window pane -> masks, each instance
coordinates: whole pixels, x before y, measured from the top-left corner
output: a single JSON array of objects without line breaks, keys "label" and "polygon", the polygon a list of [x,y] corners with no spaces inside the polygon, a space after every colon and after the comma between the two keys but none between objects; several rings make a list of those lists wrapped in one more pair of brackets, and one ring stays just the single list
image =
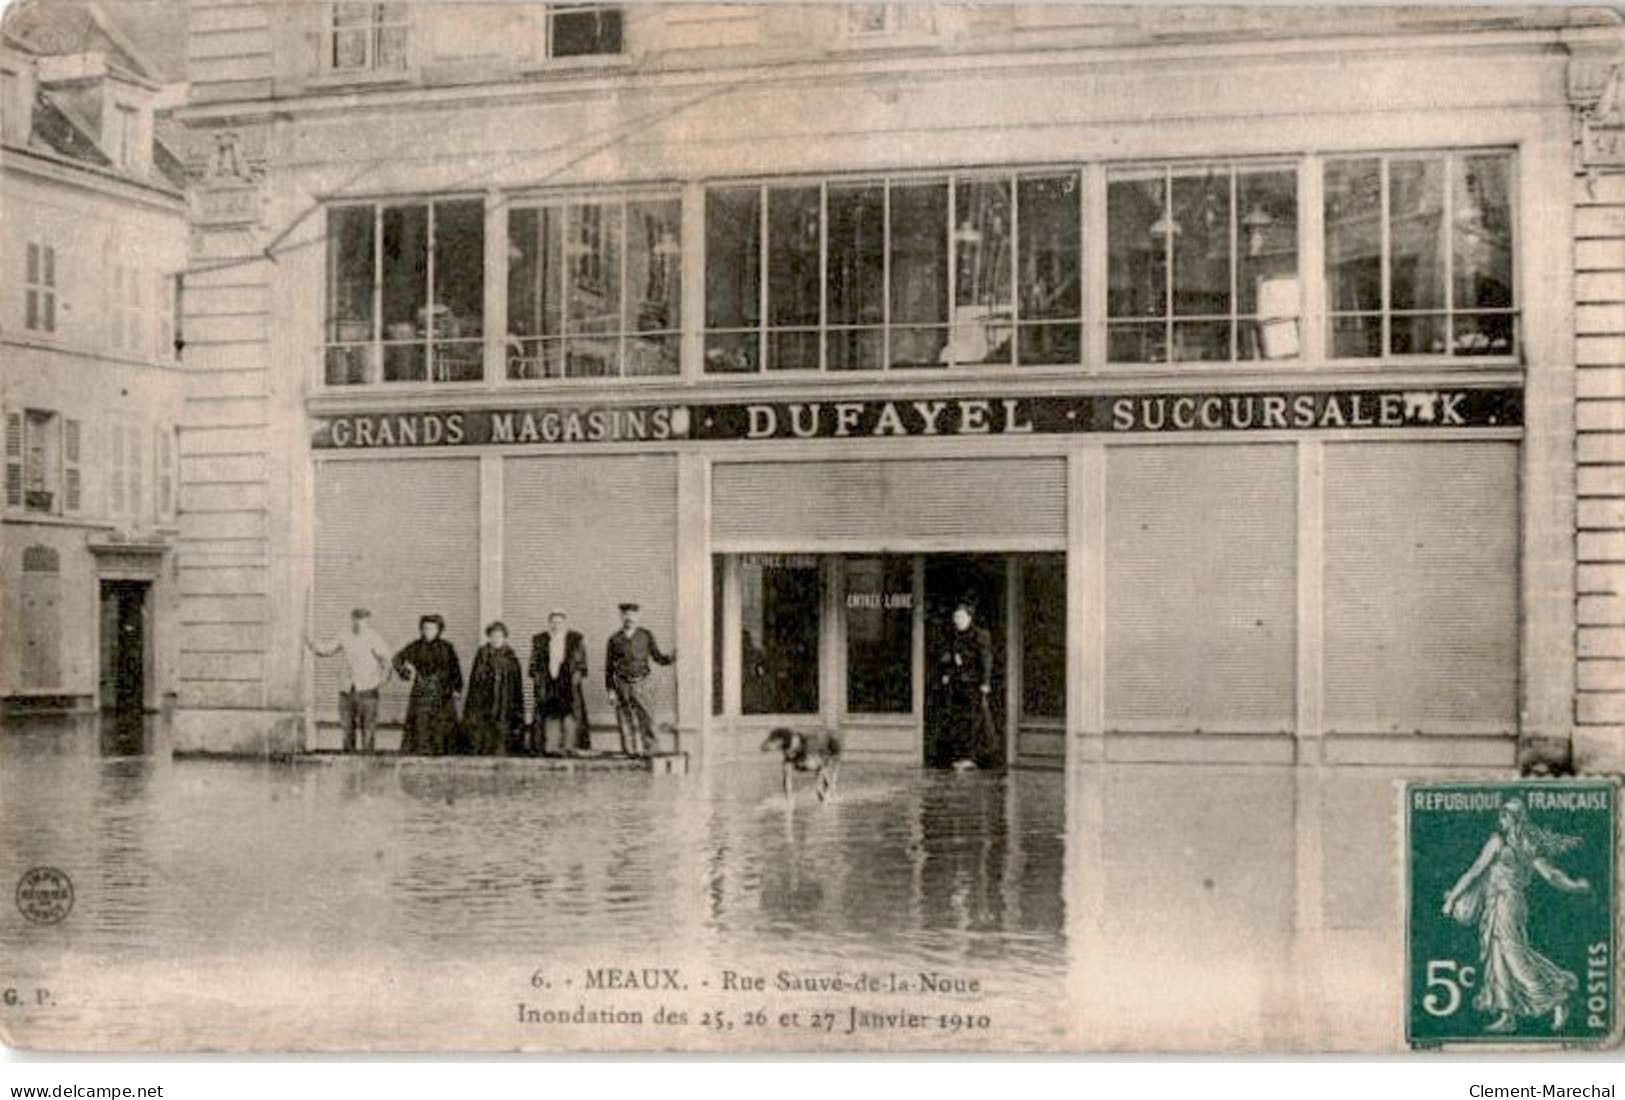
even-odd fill
[{"label": "window pane", "polygon": [[371,3],[347,1],[332,4],[334,26],[366,26],[373,16]]},{"label": "window pane", "polygon": [[706,336],[705,369],[708,373],[750,373],[759,370],[759,336],[754,332],[739,333],[711,333]]},{"label": "window pane", "polygon": [[807,330],[771,330],[768,335],[768,357],[767,366],[769,370],[817,370],[819,366],[819,335],[817,329]]},{"label": "window pane", "polygon": [[381,27],[377,33],[377,43],[375,67],[382,70],[401,69],[406,66],[406,28],[403,26]]},{"label": "window pane", "polygon": [[1337,312],[1377,311],[1384,307],[1381,295],[1381,163],[1376,157],[1354,160],[1334,160],[1327,163],[1324,184],[1324,213],[1326,240],[1327,308]]},{"label": "window pane", "polygon": [[330,64],[334,69],[345,70],[363,68],[367,62],[367,47],[369,31],[363,30],[336,31],[332,37],[332,51]]},{"label": "window pane", "polygon": [[1458,314],[1454,319],[1452,349],[1454,354],[1463,356],[1480,355],[1504,356],[1512,354],[1515,344],[1515,319],[1513,314]]},{"label": "window pane", "polygon": [[913,622],[913,562],[904,556],[849,557],[846,562],[845,610],[847,641],[847,710],[862,714],[904,714],[912,712]]},{"label": "window pane", "polygon": [[[1174,292],[1173,311],[1176,315],[1225,315],[1231,311],[1231,180],[1228,174],[1210,173],[1203,176],[1175,176],[1172,186],[1174,222],[1180,229],[1174,234]],[[1227,348],[1218,358],[1230,358]]]},{"label": "window pane", "polygon": [[813,558],[810,565],[763,564],[749,560],[740,561],[741,599],[742,711],[746,714],[815,714],[819,709],[819,669],[820,573]]},{"label": "window pane", "polygon": [[1238,332],[1238,357],[1245,359],[1278,359],[1298,356],[1300,348],[1298,321],[1301,305],[1298,272],[1297,172],[1290,170],[1239,173],[1237,183],[1237,312],[1260,318],[1255,322],[1244,322]]},{"label": "window pane", "polygon": [[1062,718],[1065,714],[1066,624],[1066,581],[1065,558],[1060,555],[1028,555],[1021,559],[1022,626],[1021,637],[1022,658],[1021,711],[1024,717]]},{"label": "window pane", "polygon": [[629,202],[626,213],[627,269],[625,332],[668,332],[680,329],[681,219],[679,201]]},{"label": "window pane", "polygon": [[1513,304],[1512,245],[1510,194],[1511,158],[1499,155],[1457,158],[1453,166],[1453,228],[1454,304],[1457,309],[1488,308],[1510,308]]},{"label": "window pane", "polygon": [[[884,232],[885,196],[882,184],[854,185],[828,188],[828,324],[847,326],[878,326],[884,322]],[[829,369],[877,369],[883,365],[880,333],[832,333],[829,339]]]},{"label": "window pane", "polygon": [[470,381],[483,377],[483,336],[484,212],[480,200],[437,203],[434,209],[434,327],[436,375],[437,380]]},{"label": "window pane", "polygon": [[754,328],[760,321],[761,270],[760,266],[761,222],[760,191],[756,187],[708,190],[706,207],[706,328]]},{"label": "window pane", "polygon": [[891,271],[891,323],[940,324],[947,322],[947,240],[948,192],[946,183],[894,185],[890,193]]},{"label": "window pane", "polygon": [[1020,243],[1019,314],[1023,321],[1077,318],[1081,316],[1081,271],[1080,214],[1078,176],[1074,173],[1062,176],[1020,179],[1017,190]]},{"label": "window pane", "polygon": [[965,182],[956,186],[954,244],[956,281],[952,359],[964,363],[1008,363],[1011,359],[1013,300],[1011,288],[1011,231],[1012,203],[1011,184],[1006,180]]},{"label": "window pane", "polygon": [[373,339],[373,279],[375,207],[334,207],[328,211],[328,342],[367,341]]},{"label": "window pane", "polygon": [[821,278],[820,265],[820,189],[816,187],[770,188],[768,192],[768,315],[770,326],[815,326],[819,323]]},{"label": "window pane", "polygon": [[40,245],[30,242],[26,248],[26,282],[33,284],[38,284],[40,280],[39,274],[40,266]]},{"label": "window pane", "polygon": [[1443,160],[1435,158],[1390,161],[1390,196],[1389,200],[1391,305],[1395,309],[1438,309],[1444,306],[1444,269]]},{"label": "window pane", "polygon": [[1082,363],[1081,324],[1074,322],[1039,324],[1023,324],[1019,326],[1017,354],[1019,363],[1026,365],[1076,365]]},{"label": "window pane", "polygon": [[612,334],[619,331],[621,307],[620,262],[623,208],[618,204],[572,204],[566,209],[567,231],[565,250],[566,258],[568,315],[566,323],[570,333]]},{"label": "window pane", "polygon": [[1224,361],[1231,359],[1231,323],[1227,321],[1200,321],[1194,322],[1176,321],[1173,326],[1174,356],[1175,361]]},{"label": "window pane", "polygon": [[391,341],[409,341],[426,336],[427,308],[427,207],[423,205],[386,207],[383,212],[382,265],[384,338]]},{"label": "window pane", "polygon": [[1395,355],[1422,354],[1440,355],[1448,353],[1446,316],[1442,314],[1416,315],[1396,315],[1390,319],[1391,332],[1390,350]]},{"label": "window pane", "polygon": [[1335,357],[1373,357],[1382,355],[1382,318],[1377,315],[1333,317],[1331,324],[1331,354]]},{"label": "window pane", "polygon": [[1160,317],[1167,313],[1167,237],[1172,224],[1166,210],[1166,187],[1162,177],[1150,178],[1113,180],[1108,183],[1107,204],[1108,244],[1108,315],[1115,318]]}]

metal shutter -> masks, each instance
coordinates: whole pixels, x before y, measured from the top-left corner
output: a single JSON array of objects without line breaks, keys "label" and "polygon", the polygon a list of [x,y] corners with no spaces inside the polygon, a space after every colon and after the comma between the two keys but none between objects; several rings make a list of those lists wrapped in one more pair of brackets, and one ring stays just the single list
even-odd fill
[{"label": "metal shutter", "polygon": [[951,545],[957,549],[1064,549],[1066,537],[1066,463],[1062,458],[936,459],[737,463],[716,465],[713,478],[713,536],[720,550],[766,546],[789,550],[837,541],[889,549]]},{"label": "metal shutter", "polygon": [[[350,609],[359,606],[371,609],[374,626],[395,651],[416,637],[419,615],[439,612],[446,621],[445,637],[455,646],[466,677],[482,631],[479,615],[479,474],[477,458],[326,462],[316,470],[316,538],[314,640],[336,639],[349,629]],[[347,678],[343,657],[317,658],[317,703],[319,713],[330,720],[336,717],[338,693]],[[384,688],[380,719],[397,723],[405,716],[406,684],[394,679]]]},{"label": "metal shutter", "polygon": [[1325,452],[1325,725],[1331,732],[1515,731],[1517,706],[1518,510],[1517,445],[1493,442],[1330,444]]},{"label": "metal shutter", "polygon": [[1297,454],[1292,446],[1206,445],[1121,447],[1108,449],[1106,527],[1106,720],[1136,729],[1271,732],[1291,730],[1295,726]]},{"label": "metal shutter", "polygon": [[[523,457],[507,459],[504,476],[504,580],[503,613],[522,663],[528,669],[532,636],[546,629],[546,614],[556,606],[567,612],[570,628],[584,634],[591,669],[586,688],[589,716],[595,725],[613,725],[614,715],[603,687],[603,659],[608,636],[618,625],[618,604],[627,600],[642,604],[642,621],[666,651],[675,646],[675,599],[677,472],[672,456],[596,456],[592,457]],[[656,668],[650,686],[656,721],[675,721],[675,679],[672,669]],[[686,654],[684,660],[700,661],[702,654]]]},{"label": "metal shutter", "polygon": [[8,412],[5,417],[5,504],[10,507],[21,507],[23,500],[23,472],[24,430],[23,415],[19,412]]}]

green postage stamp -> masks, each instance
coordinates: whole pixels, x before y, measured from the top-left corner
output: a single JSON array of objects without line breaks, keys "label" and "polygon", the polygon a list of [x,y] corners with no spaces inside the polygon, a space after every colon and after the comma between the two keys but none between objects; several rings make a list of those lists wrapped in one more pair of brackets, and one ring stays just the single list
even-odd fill
[{"label": "green postage stamp", "polygon": [[1607,780],[1406,783],[1404,790],[1404,839],[1406,922],[1406,1038],[1417,1048],[1453,1044],[1579,1044],[1608,1042],[1617,1031],[1617,785]]}]

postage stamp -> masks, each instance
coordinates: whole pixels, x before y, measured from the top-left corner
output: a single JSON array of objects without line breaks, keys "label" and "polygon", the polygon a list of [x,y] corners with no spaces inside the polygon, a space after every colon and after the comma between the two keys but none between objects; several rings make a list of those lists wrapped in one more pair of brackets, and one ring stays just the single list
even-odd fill
[{"label": "postage stamp", "polygon": [[1411,783],[1404,788],[1406,983],[1406,1041],[1416,1048],[1466,1044],[1583,1044],[1607,1042],[1617,1030],[1617,848],[1618,786],[1609,780]]},{"label": "postage stamp", "polygon": [[72,908],[74,897],[72,883],[66,873],[54,867],[38,866],[28,869],[19,879],[15,896],[18,909],[28,921],[38,924],[56,924],[65,919]]}]

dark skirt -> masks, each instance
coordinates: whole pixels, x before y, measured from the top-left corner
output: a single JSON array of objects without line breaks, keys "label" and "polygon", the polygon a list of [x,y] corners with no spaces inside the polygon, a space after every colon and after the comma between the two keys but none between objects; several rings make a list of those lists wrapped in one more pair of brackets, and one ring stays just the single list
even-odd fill
[{"label": "dark skirt", "polygon": [[411,688],[400,752],[411,755],[441,755],[461,751],[461,735],[453,696],[440,676],[426,673],[415,678]]}]

